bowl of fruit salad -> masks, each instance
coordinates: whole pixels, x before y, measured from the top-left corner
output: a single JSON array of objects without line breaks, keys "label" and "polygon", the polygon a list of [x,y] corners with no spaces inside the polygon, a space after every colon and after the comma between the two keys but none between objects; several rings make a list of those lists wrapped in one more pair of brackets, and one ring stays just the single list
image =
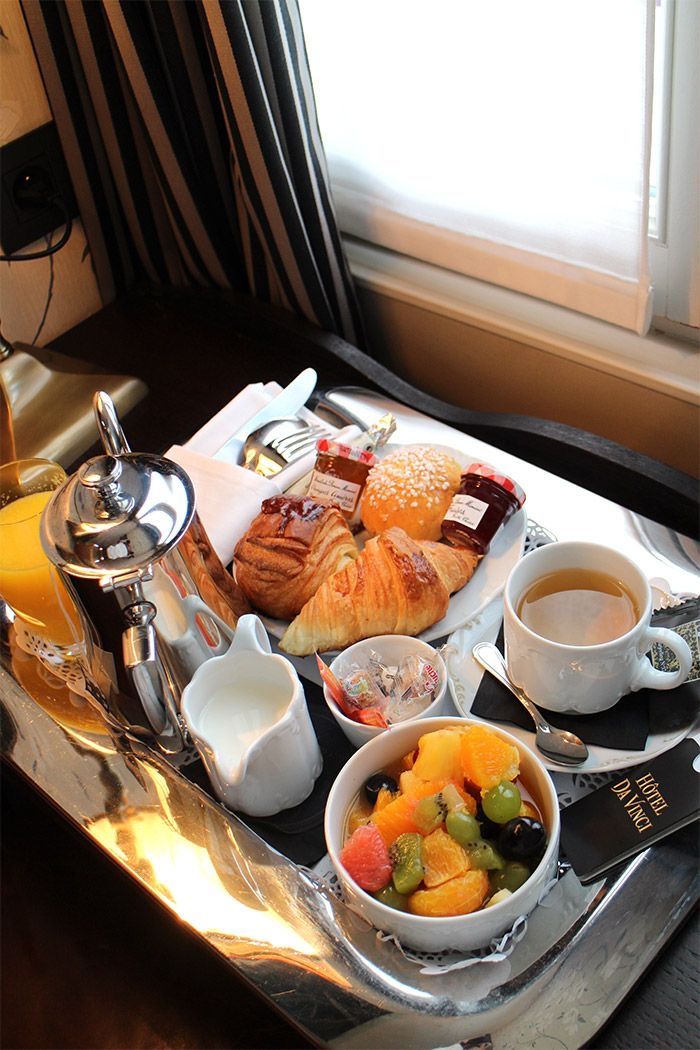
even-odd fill
[{"label": "bowl of fruit salad", "polygon": [[556,870],[559,839],[559,807],[552,779],[536,755],[505,730],[467,719],[431,718],[402,724],[368,742],[344,765],[330,792],[325,811],[325,841],[348,905],[379,929],[395,935],[403,945],[427,951],[468,950],[484,947],[532,910]]}]

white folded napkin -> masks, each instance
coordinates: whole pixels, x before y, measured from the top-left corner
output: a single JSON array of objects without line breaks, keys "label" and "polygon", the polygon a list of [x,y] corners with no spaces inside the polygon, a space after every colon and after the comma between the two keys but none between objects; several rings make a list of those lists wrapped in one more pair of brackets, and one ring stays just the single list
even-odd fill
[{"label": "white folded napkin", "polygon": [[277,383],[272,382],[264,385],[260,383],[250,384],[241,391],[186,442],[186,447],[194,452],[211,457],[225,444],[229,437],[257,412],[266,405],[281,388]]},{"label": "white folded napkin", "polygon": [[[245,468],[211,458],[238,428],[282,389],[278,383],[271,382],[264,385],[260,383],[248,385],[182,446],[172,446],[166,454],[187,472],[195,488],[197,510],[212,545],[225,566],[230,562],[235,545],[259,511],[263,500],[287,490],[312,469],[315,459],[314,451],[290,464],[272,478],[265,478]],[[349,441],[360,434],[358,427],[348,427],[336,434],[339,439]],[[311,421],[316,418],[309,410],[303,409],[297,413],[300,418]]]},{"label": "white folded napkin", "polygon": [[259,511],[263,500],[280,493],[282,489],[276,482],[238,466],[217,461],[191,450],[189,446],[173,446],[165,455],[180,465],[190,477],[195,489],[197,510],[211,543],[224,565],[229,565],[235,545]]}]

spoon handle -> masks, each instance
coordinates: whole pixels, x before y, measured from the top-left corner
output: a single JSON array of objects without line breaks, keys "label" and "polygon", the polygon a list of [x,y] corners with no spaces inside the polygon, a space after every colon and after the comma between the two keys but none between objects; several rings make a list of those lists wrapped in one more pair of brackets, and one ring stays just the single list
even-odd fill
[{"label": "spoon handle", "polygon": [[538,731],[551,734],[552,728],[534,704],[510,679],[507,674],[503,657],[495,646],[487,642],[480,642],[475,645],[472,651],[475,659],[510,691],[520,702],[525,708],[533,719]]}]

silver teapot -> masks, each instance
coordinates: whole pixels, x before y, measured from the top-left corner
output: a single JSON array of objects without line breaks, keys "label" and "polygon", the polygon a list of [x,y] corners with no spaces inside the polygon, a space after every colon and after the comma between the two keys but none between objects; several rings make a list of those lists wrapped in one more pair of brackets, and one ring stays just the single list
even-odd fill
[{"label": "silver teapot", "polygon": [[112,728],[154,745],[169,756],[185,756],[193,751],[180,712],[181,693],[202,661],[226,651],[239,616],[250,608],[213,549],[195,511],[195,497],[191,480],[177,464],[161,456],[131,453],[109,395],[99,391],[94,398],[94,410],[106,454],[89,459],[53,496],[44,513],[41,528],[43,549],[59,572],[76,604],[84,632],[84,665],[89,691]]}]

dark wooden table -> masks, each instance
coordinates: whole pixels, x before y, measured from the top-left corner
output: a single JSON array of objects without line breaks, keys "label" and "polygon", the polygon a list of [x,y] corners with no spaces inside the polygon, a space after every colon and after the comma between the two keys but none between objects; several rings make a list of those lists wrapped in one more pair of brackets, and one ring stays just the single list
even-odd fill
[{"label": "dark wooden table", "polygon": [[[228,968],[65,821],[10,769],[2,772],[2,1047],[40,1047],[299,1047],[307,1045],[301,1036],[238,981]],[[553,424],[469,413],[421,394],[347,344],[283,313],[231,295],[143,293],[101,311],[56,341],[53,348],[106,369],[139,375],[150,386],[150,395],[124,422],[133,448],[158,451],[185,440],[250,380],[288,380],[305,365],[315,366],[325,386],[358,383],[383,389],[390,395],[687,533],[697,528],[696,484],[694,480],[603,440]],[[696,919],[682,929],[591,1047],[700,1047],[697,1022],[699,934]]]}]

